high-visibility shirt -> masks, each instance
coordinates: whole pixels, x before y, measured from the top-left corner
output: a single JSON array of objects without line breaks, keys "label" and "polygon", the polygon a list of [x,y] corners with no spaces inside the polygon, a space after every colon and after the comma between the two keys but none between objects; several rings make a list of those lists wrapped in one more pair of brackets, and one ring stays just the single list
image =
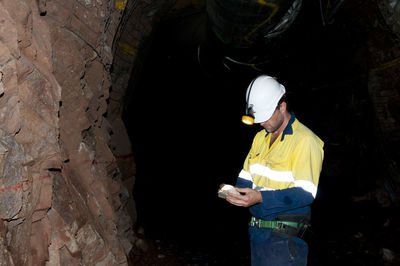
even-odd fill
[{"label": "high-visibility shirt", "polygon": [[270,145],[271,134],[264,130],[259,131],[254,138],[251,148],[244,163],[243,168],[239,175],[236,186],[252,188],[261,192],[263,202],[250,207],[250,211],[254,217],[266,220],[271,220],[276,216],[280,214],[305,214],[309,213],[310,205],[316,196],[319,178],[321,170],[324,155],[323,146],[323,141],[310,130],[296,119],[293,113],[285,129],[272,145]]}]

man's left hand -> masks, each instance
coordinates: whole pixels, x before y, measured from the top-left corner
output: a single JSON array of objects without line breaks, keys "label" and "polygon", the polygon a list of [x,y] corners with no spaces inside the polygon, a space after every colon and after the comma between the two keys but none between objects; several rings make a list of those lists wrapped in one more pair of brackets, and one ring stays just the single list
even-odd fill
[{"label": "man's left hand", "polygon": [[248,207],[258,203],[262,203],[262,197],[260,192],[253,189],[247,188],[237,188],[235,189],[239,192],[244,193],[244,195],[236,195],[228,192],[228,196],[226,198],[227,201],[232,204],[237,206]]}]

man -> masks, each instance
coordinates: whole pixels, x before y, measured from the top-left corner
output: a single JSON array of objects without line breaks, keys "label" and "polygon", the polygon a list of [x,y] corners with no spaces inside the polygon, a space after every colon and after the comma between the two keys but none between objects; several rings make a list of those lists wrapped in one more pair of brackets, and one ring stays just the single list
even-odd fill
[{"label": "man", "polygon": [[237,206],[248,207],[252,217],[249,226],[252,265],[270,265],[274,266],[289,265],[307,265],[308,245],[301,237],[308,225],[310,214],[310,205],[316,196],[319,177],[321,171],[323,158],[323,142],[315,134],[296,119],[293,113],[288,112],[284,86],[270,76],[262,75],[253,80],[246,92],[247,115],[243,120],[245,124],[259,123],[264,129],[258,132],[254,138],[252,145],[236,183],[236,190],[241,194],[228,193],[226,200],[230,203]]}]

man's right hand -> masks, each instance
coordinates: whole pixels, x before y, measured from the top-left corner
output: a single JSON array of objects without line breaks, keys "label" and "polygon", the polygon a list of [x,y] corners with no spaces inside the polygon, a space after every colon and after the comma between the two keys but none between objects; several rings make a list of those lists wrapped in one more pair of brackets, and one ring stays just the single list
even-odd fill
[{"label": "man's right hand", "polygon": [[262,203],[262,197],[261,192],[248,188],[239,188],[235,187],[236,191],[237,191],[243,194],[238,194],[228,193],[228,195],[225,199],[230,203],[236,206],[247,207],[249,207],[258,203]]}]

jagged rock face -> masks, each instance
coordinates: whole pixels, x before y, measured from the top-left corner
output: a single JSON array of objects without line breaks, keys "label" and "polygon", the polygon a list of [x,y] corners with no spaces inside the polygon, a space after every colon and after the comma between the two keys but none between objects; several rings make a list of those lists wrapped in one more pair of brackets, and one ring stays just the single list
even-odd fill
[{"label": "jagged rock face", "polygon": [[129,193],[120,193],[127,190],[122,184],[127,183],[132,185],[132,181],[122,180],[116,161],[125,160],[127,157],[116,158],[110,149],[110,138],[111,126],[104,117],[110,85],[109,69],[112,61],[112,44],[122,12],[114,7],[114,1],[102,0],[15,0],[0,2],[0,219],[0,265],[127,265],[127,256],[134,240],[131,217],[125,209],[130,202]]}]

